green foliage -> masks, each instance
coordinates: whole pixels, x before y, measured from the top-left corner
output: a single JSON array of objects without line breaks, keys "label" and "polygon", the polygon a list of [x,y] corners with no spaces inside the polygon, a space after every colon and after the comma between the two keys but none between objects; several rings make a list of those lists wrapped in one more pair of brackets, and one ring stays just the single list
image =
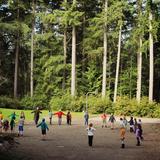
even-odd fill
[{"label": "green foliage", "polygon": [[43,109],[48,109],[48,104],[46,98],[46,96],[41,94],[42,95],[39,94],[37,95],[32,96],[34,97],[26,96],[25,97],[21,99],[20,103],[23,108],[26,109],[35,109],[37,106]]},{"label": "green foliage", "polygon": [[129,98],[125,96],[123,97],[118,97],[118,99],[116,103],[113,108],[114,108],[115,114],[120,115],[126,115],[131,116],[131,115],[135,116],[146,117],[160,117],[159,111],[160,105],[154,102],[153,103],[149,103],[148,99],[147,97],[143,97],[140,103],[137,102],[136,99],[129,99]]},{"label": "green foliage", "polygon": [[[91,113],[101,113],[105,112],[109,114],[114,113],[116,114],[114,115],[120,115],[145,117],[149,117],[160,118],[160,104],[153,102],[154,103],[149,103],[147,97],[143,97],[140,103],[137,103],[136,99],[129,99],[129,98],[125,96],[121,97],[118,97],[117,101],[115,104],[110,100],[107,97],[103,99],[101,97],[97,96],[97,97],[90,95],[87,99],[87,103],[88,111]],[[69,95],[71,94],[66,94],[62,96],[53,96],[50,101],[49,103],[44,95],[39,96],[41,95],[33,96],[32,98],[28,96],[25,96],[20,102],[16,99],[14,99],[6,97],[0,97],[0,108],[21,109],[34,109],[38,106],[42,108],[43,109],[47,109],[51,108],[53,110],[58,110],[62,109],[64,111],[70,110],[71,111],[77,112],[81,112],[85,110],[86,108],[86,97],[80,96],[81,97],[76,97],[74,98]]]},{"label": "green foliage", "polygon": [[59,96],[57,97],[53,96],[50,101],[49,103],[51,108],[54,110],[61,110],[59,109],[64,110],[70,110],[71,109],[71,105],[72,97],[68,94],[65,95],[61,97]]},{"label": "green foliage", "polygon": [[[137,69],[137,54],[140,50],[143,52],[142,79],[142,96],[148,96],[149,58],[148,54],[149,38],[149,32],[153,33],[154,41],[154,73],[154,95],[160,101],[160,96],[159,82],[160,76],[159,72],[160,64],[159,56],[160,50],[160,6],[158,2],[153,4],[148,4],[149,1],[113,0],[108,1],[108,9],[105,8],[104,1],[94,0],[94,4],[92,0],[71,1],[61,0],[56,2],[40,0],[35,3],[35,17],[33,14],[33,2],[25,0],[25,1],[20,0],[18,1],[8,0],[10,1],[1,1],[0,18],[0,84],[1,86],[0,91],[1,95],[13,96],[15,59],[16,45],[18,41],[19,45],[19,59],[18,74],[18,96],[22,98],[21,103],[22,107],[31,108],[38,106],[48,107],[49,103],[53,108],[57,109],[61,108],[65,110],[69,109],[76,111],[81,111],[85,109],[85,94],[89,91],[95,91],[97,88],[100,92],[102,88],[103,43],[104,39],[103,34],[105,29],[107,32],[107,90],[111,98],[114,88],[116,63],[116,56],[117,50],[119,25],[123,23],[122,32],[122,42],[121,51],[120,70],[118,88],[118,95],[121,97],[114,106],[109,100],[103,100],[99,97],[88,96],[88,102],[89,110],[96,113],[106,111],[110,113],[115,111],[117,114],[121,114],[159,117],[159,104],[149,104],[147,100],[143,98],[140,104],[137,104],[136,100],[127,98],[122,96],[127,96],[131,98],[135,97],[136,93]],[[65,92],[70,92],[71,71],[72,33],[72,26],[76,26],[76,92],[78,97],[72,98]],[[35,20],[34,35],[34,71],[33,75],[34,81],[34,94],[33,98],[24,95],[29,95],[30,89],[30,65],[31,39],[32,23],[33,19]],[[64,58],[63,37],[65,31],[67,37],[66,42],[67,54]],[[153,13],[152,28],[151,32],[149,29],[149,11]],[[2,100],[4,106],[9,106],[13,104],[11,99],[6,100]],[[139,45],[139,37],[141,36],[143,45],[140,49]],[[143,5],[137,6],[143,1]]]},{"label": "green foliage", "polygon": [[0,96],[0,108],[4,108],[17,109],[22,109],[22,107],[20,105],[19,101],[17,99],[13,99],[5,96]]},{"label": "green foliage", "polygon": [[[81,97],[77,97],[73,98],[68,94],[65,95],[60,97],[52,97],[51,101],[50,102],[50,107],[54,110],[58,110],[60,109],[65,110],[69,110],[77,112],[80,112],[86,110],[86,98],[82,96]],[[112,107],[112,102],[108,99],[103,99],[99,97],[88,96],[87,105],[88,103],[88,109],[90,113],[100,113],[104,112],[104,111],[108,113],[112,113],[113,112]]]},{"label": "green foliage", "polygon": [[99,97],[89,96],[88,99],[88,108],[91,113],[101,113],[105,112],[109,114],[113,113],[114,111],[113,112],[113,107],[112,107],[113,105],[111,101],[107,98],[101,99],[103,98]]}]

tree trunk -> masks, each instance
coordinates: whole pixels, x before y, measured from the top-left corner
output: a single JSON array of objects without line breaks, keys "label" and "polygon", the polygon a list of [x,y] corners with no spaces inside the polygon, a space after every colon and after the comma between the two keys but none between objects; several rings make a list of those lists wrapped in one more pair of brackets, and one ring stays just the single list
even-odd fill
[{"label": "tree trunk", "polygon": [[138,75],[137,80],[137,92],[136,97],[138,102],[140,102],[141,98],[141,86],[142,72],[142,50],[141,52],[142,44],[142,39],[140,36],[139,42],[140,46],[139,47],[139,53],[137,55],[137,77]]},{"label": "tree trunk", "polygon": [[19,60],[19,38],[18,40],[19,34],[19,30],[18,33],[16,45],[15,59],[15,66],[14,79],[14,98],[17,98],[17,90],[18,86],[17,88],[18,82],[18,74]]},{"label": "tree trunk", "polygon": [[[15,58],[15,64],[14,79],[14,98],[17,98],[17,94],[18,86],[17,88],[18,84],[18,74],[19,60],[19,28],[18,28],[16,41],[16,45]],[[18,5],[17,12],[17,21],[19,21],[19,7]],[[19,6],[19,1],[17,3]]]},{"label": "tree trunk", "polygon": [[114,104],[116,102],[117,92],[118,83],[119,71],[120,59],[121,45],[121,35],[122,25],[120,25],[119,36],[118,48],[117,59],[116,73],[115,83],[114,94]]},{"label": "tree trunk", "polygon": [[150,57],[150,64],[149,79],[149,101],[152,102],[153,100],[153,84],[154,70],[154,60],[153,45],[153,39],[152,30],[152,26],[151,22],[153,18],[151,11],[150,10],[149,17],[149,27],[150,31],[149,36],[149,45],[150,49],[149,53]]},{"label": "tree trunk", "polygon": [[34,57],[34,36],[35,32],[34,34],[35,20],[35,0],[32,0],[33,10],[32,24],[32,28],[31,41],[31,68],[30,83],[30,93],[32,98],[33,94],[33,84],[34,86],[33,82],[34,84],[33,79],[33,71],[34,61],[33,63],[34,59],[33,61]]},{"label": "tree trunk", "polygon": [[64,32],[64,37],[63,41],[64,49],[64,63],[63,61],[64,65],[63,78],[62,86],[62,90],[66,89],[65,88],[66,72],[66,65],[67,51],[67,30],[65,27]]},{"label": "tree trunk", "polygon": [[72,31],[72,64],[71,79],[71,95],[74,96],[75,96],[75,88],[76,74],[76,28],[77,27],[73,26]]},{"label": "tree trunk", "polygon": [[132,61],[133,57],[131,55],[130,66],[130,72],[129,76],[130,80],[130,86],[129,84],[130,88],[129,86],[130,90],[130,99],[132,99],[132,74],[133,70],[132,63],[133,59]]},{"label": "tree trunk", "polygon": [[[104,46],[103,61],[103,73],[102,88],[102,97],[103,99],[106,95],[106,77],[107,63],[107,25],[105,22],[104,27]],[[105,10],[107,14],[108,0],[105,0]]]},{"label": "tree trunk", "polygon": [[[142,71],[142,50],[141,52],[142,48],[142,38],[140,34],[139,37],[139,50],[137,54],[137,87],[136,98],[138,103],[140,103],[141,97],[141,87]],[[137,2],[138,12],[138,16],[140,16],[141,18],[142,14],[142,0],[138,0]],[[141,25],[138,21],[138,26],[141,27]]]}]

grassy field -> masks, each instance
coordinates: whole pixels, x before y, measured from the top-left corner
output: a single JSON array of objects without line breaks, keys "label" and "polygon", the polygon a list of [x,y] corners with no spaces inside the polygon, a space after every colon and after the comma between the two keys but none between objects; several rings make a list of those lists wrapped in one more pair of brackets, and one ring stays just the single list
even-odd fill
[{"label": "grassy field", "polygon": [[[30,113],[33,111],[31,110],[22,110],[10,109],[0,108],[0,110],[4,116],[4,119],[9,119],[9,118],[8,116],[12,114],[14,112],[18,115],[20,115],[21,111],[24,111],[27,122],[28,121],[34,120],[33,119],[34,114]],[[71,112],[73,118],[83,118],[84,114],[83,112]],[[48,117],[48,111],[46,110],[42,110],[41,118],[44,117]],[[91,115],[92,117],[96,115]],[[54,114],[56,111],[53,111]],[[66,113],[68,112],[63,112]]]}]

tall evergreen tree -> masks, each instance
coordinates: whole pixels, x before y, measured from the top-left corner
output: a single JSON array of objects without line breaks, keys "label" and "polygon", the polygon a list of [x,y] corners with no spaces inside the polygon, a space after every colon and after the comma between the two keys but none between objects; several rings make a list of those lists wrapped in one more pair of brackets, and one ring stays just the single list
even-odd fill
[{"label": "tall evergreen tree", "polygon": [[[142,77],[141,79],[142,75],[142,35],[139,35],[139,47],[137,55],[137,72],[138,70],[137,75],[137,90],[136,97],[138,102],[140,102],[141,96],[141,85],[142,81],[141,83]],[[142,0],[138,0],[137,2],[138,14],[137,16],[141,18],[142,18]],[[137,23],[139,23],[138,25],[140,29],[141,27],[141,26],[140,22]]]},{"label": "tall evergreen tree", "polygon": [[[107,24],[105,21],[104,28],[104,43],[103,41],[104,45],[103,60],[103,72],[102,87],[102,97],[103,99],[106,95],[106,79],[107,65]],[[104,11],[105,9],[104,14],[105,12],[104,18],[105,16],[107,20],[107,14],[108,4],[108,0],[105,0],[105,2],[104,7],[105,5],[104,9],[105,7]]]},{"label": "tall evergreen tree", "polygon": [[33,74],[34,58],[34,36],[35,32],[34,34],[35,30],[34,32],[35,28],[35,13],[36,1],[34,0],[32,0],[32,26],[31,41],[31,66],[30,81],[30,93],[32,98],[33,94],[33,91],[34,87],[33,89],[34,85]]}]

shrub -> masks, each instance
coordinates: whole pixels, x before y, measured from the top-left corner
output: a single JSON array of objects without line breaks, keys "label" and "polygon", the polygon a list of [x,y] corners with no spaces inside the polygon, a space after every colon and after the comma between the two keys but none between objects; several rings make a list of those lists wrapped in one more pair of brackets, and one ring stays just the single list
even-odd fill
[{"label": "shrub", "polygon": [[0,99],[0,108],[4,108],[17,109],[22,109],[23,107],[22,108],[18,100],[19,99],[13,99],[5,96],[1,96]]},{"label": "shrub", "polygon": [[153,117],[158,118],[160,118],[160,105],[157,105],[157,106],[153,114]]},{"label": "shrub", "polygon": [[114,108],[115,114],[120,115],[136,116],[145,117],[155,117],[155,115],[158,116],[158,108],[157,110],[158,106],[157,103],[154,102],[150,103],[149,104],[148,97],[144,97],[142,98],[140,103],[137,103],[136,99],[128,99],[130,98],[123,96],[125,97],[118,97],[117,100],[116,104],[114,104]]},{"label": "shrub", "polygon": [[55,96],[52,97],[49,103],[50,107],[54,110],[60,110],[58,109],[65,110],[70,110],[71,106],[72,97],[70,95],[66,94],[67,95],[55,97]]},{"label": "shrub", "polygon": [[27,96],[26,96],[22,99],[21,99],[20,103],[23,108],[26,109],[33,109],[37,107],[38,106],[42,109],[47,109],[48,108],[48,104],[46,98],[46,96],[44,95],[34,95],[33,97]]},{"label": "shrub", "polygon": [[113,113],[113,107],[112,102],[108,99],[106,98],[102,99],[101,97],[89,96],[88,99],[88,107],[90,112],[93,113],[100,113],[105,112],[111,114],[109,113]]},{"label": "shrub", "polygon": [[[50,105],[53,110],[58,110],[60,109],[65,110],[69,110],[73,111],[78,112],[84,111],[86,108],[86,97],[80,96],[82,97],[76,97],[74,98],[67,94],[66,95],[59,97],[52,97],[51,102],[50,100]],[[105,111],[108,113],[112,113],[113,111],[112,107],[112,103],[111,101],[107,99],[103,99],[100,97],[98,97],[88,96],[87,105],[88,103],[88,108],[89,112],[94,113],[101,113]]]}]

